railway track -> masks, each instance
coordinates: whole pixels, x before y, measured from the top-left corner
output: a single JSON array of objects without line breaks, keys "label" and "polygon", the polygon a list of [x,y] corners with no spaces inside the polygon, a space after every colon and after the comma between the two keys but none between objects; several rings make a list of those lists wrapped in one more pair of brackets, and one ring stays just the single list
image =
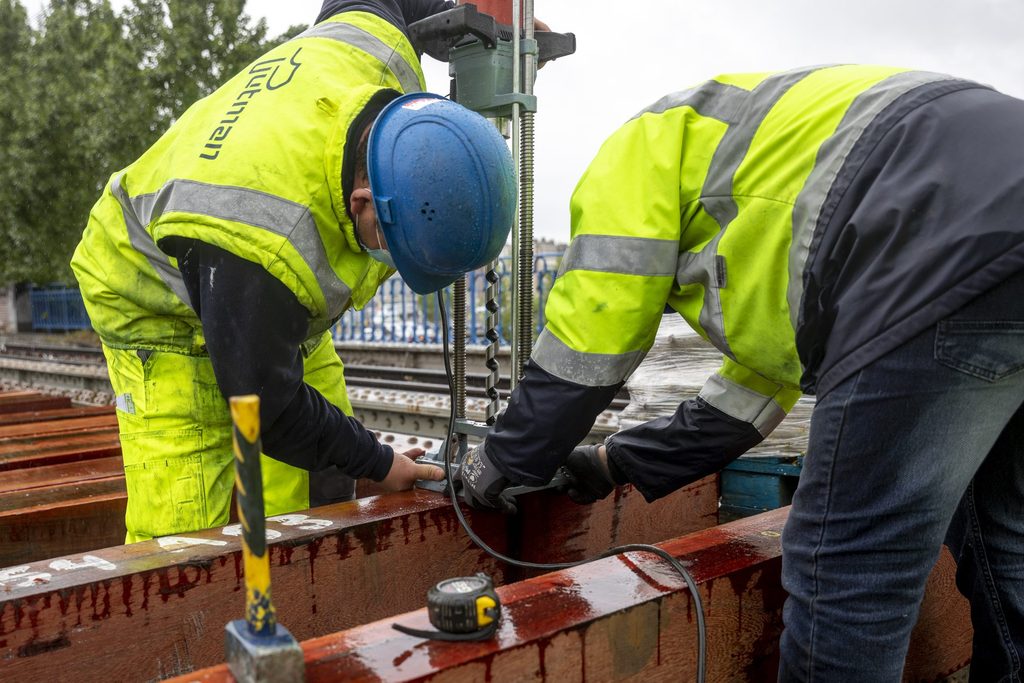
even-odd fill
[{"label": "railway track", "polygon": [[[42,384],[59,386],[57,379],[63,367],[76,368],[68,373],[76,377],[82,376],[81,368],[89,376],[95,376],[102,381],[106,377],[105,373],[94,373],[89,369],[106,366],[100,349],[89,347],[70,347],[53,345],[7,342],[0,352],[0,361],[20,361],[24,377],[33,371],[47,379]],[[346,365],[345,374],[347,383],[353,387],[433,394],[448,394],[447,378],[443,370],[423,367],[392,367],[359,363]],[[485,384],[486,374],[482,372],[474,373],[467,373],[467,397],[485,399]],[[629,402],[629,394],[623,389],[610,406],[611,410],[622,410]],[[511,391],[508,377],[502,377],[497,388],[504,397]],[[82,382],[75,380],[70,388],[82,388]],[[105,385],[91,389],[108,389]],[[0,378],[4,374],[0,366]]]},{"label": "railway track", "polygon": [[[450,413],[448,380],[443,369],[352,364],[346,366],[346,379],[355,416],[369,428],[386,432],[394,432],[437,438],[445,436]],[[73,347],[7,341],[0,351],[0,389],[32,389],[68,396],[77,403],[96,405],[112,405],[114,400],[101,350],[88,347]],[[470,373],[467,377],[467,417],[483,421],[487,403],[484,391],[484,373]],[[618,430],[618,413],[630,402],[624,391],[598,419],[593,433],[596,438],[602,438]],[[509,392],[507,377],[499,385],[500,396],[506,400]],[[434,350],[410,351],[406,353],[427,353]]]}]

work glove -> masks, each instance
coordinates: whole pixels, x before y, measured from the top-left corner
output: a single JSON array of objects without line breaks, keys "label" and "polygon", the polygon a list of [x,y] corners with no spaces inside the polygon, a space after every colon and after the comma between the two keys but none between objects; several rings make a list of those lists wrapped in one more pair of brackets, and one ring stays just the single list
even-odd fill
[{"label": "work glove", "polygon": [[565,464],[565,471],[569,482],[566,488],[567,495],[577,504],[590,504],[604,498],[614,490],[616,484],[612,477],[608,465],[602,462],[598,454],[600,444],[579,446],[571,452]]},{"label": "work glove", "polygon": [[517,513],[517,508],[514,497],[501,494],[511,483],[494,465],[486,451],[483,442],[468,452],[458,473],[456,479],[462,482],[462,498],[470,506],[477,509],[495,509],[510,514]]}]

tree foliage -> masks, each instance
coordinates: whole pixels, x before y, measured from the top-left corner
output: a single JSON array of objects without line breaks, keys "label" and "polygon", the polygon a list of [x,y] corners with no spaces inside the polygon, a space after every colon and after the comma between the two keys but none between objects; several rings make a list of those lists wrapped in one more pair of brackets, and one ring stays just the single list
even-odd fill
[{"label": "tree foliage", "polygon": [[0,283],[16,281],[72,281],[68,263],[91,209],[111,174],[131,163],[194,101],[206,95],[265,50],[295,34],[300,27],[294,27],[281,36],[268,40],[265,20],[255,21],[244,12],[245,0],[134,0],[118,12],[107,0],[50,0],[33,26],[20,0],[0,0],[0,58],[5,76],[0,93],[0,244]]}]

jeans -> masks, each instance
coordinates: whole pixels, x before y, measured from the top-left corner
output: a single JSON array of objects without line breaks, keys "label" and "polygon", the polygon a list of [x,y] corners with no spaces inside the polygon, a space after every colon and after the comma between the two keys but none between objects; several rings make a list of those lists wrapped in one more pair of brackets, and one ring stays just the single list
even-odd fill
[{"label": "jeans", "polygon": [[971,603],[974,638],[971,681],[1020,682],[1024,642],[1024,275],[1020,273],[847,379],[819,400],[813,413],[808,451],[783,538],[783,585],[790,594],[784,609],[785,630],[781,642],[780,681],[898,682],[928,576],[945,540],[958,562],[957,585]]}]

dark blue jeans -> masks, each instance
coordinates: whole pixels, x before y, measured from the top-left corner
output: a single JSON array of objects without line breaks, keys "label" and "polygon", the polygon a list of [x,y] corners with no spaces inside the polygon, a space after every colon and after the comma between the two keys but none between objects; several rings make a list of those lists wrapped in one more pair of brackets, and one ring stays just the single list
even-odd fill
[{"label": "dark blue jeans", "polygon": [[1022,272],[838,385],[817,403],[812,419],[808,453],[783,538],[783,583],[790,595],[785,606],[780,681],[899,682],[927,578],[945,539],[958,561],[957,585],[970,601],[975,632],[971,681],[1020,681],[1024,654],[1024,276]]}]

